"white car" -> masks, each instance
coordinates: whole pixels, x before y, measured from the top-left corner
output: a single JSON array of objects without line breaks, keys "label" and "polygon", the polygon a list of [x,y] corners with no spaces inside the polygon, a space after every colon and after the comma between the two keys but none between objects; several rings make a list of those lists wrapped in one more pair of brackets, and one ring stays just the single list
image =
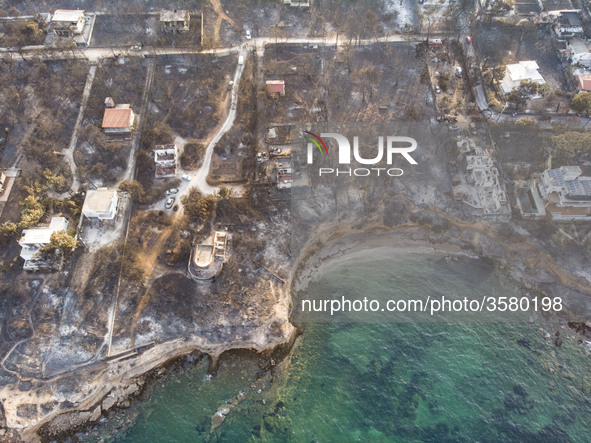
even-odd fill
[{"label": "white car", "polygon": [[182,179],[189,182],[191,181],[191,177],[187,174],[186,174],[182,176]]},{"label": "white car", "polygon": [[166,195],[172,195],[178,193],[178,189],[176,188],[172,188],[167,190],[166,191]]},{"label": "white car", "polygon": [[246,30],[245,34],[245,38],[248,40],[250,40],[252,36],[251,37],[251,32],[250,30]]},{"label": "white car", "polygon": [[458,66],[459,67],[456,67],[455,73],[458,78],[461,78],[463,74],[462,68]]},{"label": "white car", "polygon": [[168,197],[170,198],[166,201],[165,208],[168,209],[172,208],[173,204],[174,204],[175,198],[173,195],[172,197]]}]

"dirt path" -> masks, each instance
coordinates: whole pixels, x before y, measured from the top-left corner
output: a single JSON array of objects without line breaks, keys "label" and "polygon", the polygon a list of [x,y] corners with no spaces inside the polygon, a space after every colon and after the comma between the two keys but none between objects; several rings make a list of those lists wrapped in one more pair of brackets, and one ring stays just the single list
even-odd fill
[{"label": "dirt path", "polygon": [[132,318],[130,330],[130,339],[131,341],[130,348],[135,348],[135,332],[140,315],[148,304],[150,299],[149,294],[154,275],[154,271],[156,267],[156,262],[167,240],[175,228],[181,221],[180,211],[175,214],[173,222],[160,233],[155,243],[149,247],[148,251],[144,250],[138,254],[138,259],[142,264],[145,270],[145,289],[140,299],[137,307]]},{"label": "dirt path", "polygon": [[220,0],[211,0],[212,6],[218,17],[217,17],[214,30],[214,41],[219,41],[221,24],[223,20],[227,21],[230,24],[236,28],[236,23],[224,11]]},{"label": "dirt path", "polygon": [[136,156],[139,146],[142,132],[142,128],[145,121],[145,117],[147,113],[151,87],[153,80],[155,68],[155,61],[153,58],[148,60],[147,72],[142,97],[141,108],[137,114],[136,112],[134,133],[132,141],[128,164],[127,168],[123,176],[123,180],[129,179],[133,179],[135,173],[137,156]]},{"label": "dirt path", "polygon": [[[78,191],[80,183],[77,177],[77,167],[74,158],[74,152],[77,142],[77,135],[78,129],[82,121],[96,72],[97,68],[97,64],[92,64],[89,69],[85,85],[82,96],[80,108],[70,141],[68,148],[63,152],[64,158],[69,165],[72,176],[72,182],[71,189],[74,193]],[[64,198],[68,196],[69,192],[65,192],[56,196],[59,198]]]}]

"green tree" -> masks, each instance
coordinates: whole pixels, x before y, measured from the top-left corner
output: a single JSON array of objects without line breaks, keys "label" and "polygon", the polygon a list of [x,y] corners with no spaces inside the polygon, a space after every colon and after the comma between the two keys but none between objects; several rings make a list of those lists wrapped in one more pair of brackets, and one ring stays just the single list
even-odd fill
[{"label": "green tree", "polygon": [[61,251],[65,258],[70,258],[74,250],[78,247],[78,243],[76,239],[68,234],[66,231],[59,231],[52,233],[49,244],[40,248],[39,252],[44,255],[48,255],[53,252],[57,250]]},{"label": "green tree", "polygon": [[231,190],[227,188],[222,186],[223,187],[220,187],[218,192],[217,193],[218,198],[223,200],[228,199],[232,197],[232,192]]},{"label": "green tree", "polygon": [[527,117],[526,117],[519,120],[518,120],[517,124],[523,126],[530,126],[535,124],[535,120],[531,118]]},{"label": "green tree", "polygon": [[516,109],[519,109],[519,106],[526,103],[528,98],[537,94],[541,91],[540,84],[533,81],[527,80],[522,80],[518,88],[514,88],[508,96],[508,99],[516,104]]},{"label": "green tree", "polygon": [[52,189],[57,190],[63,189],[66,183],[66,178],[61,175],[54,175],[50,169],[46,169],[43,173],[44,178],[46,179],[48,184]]},{"label": "green tree", "polygon": [[28,228],[37,224],[38,224],[45,212],[45,208],[39,197],[30,193],[21,203],[23,207],[21,214],[21,221],[19,225],[22,228]]},{"label": "green tree", "polygon": [[506,74],[506,66],[504,65],[500,65],[492,68],[492,75],[494,80],[498,82],[501,82],[504,78]]},{"label": "green tree", "polygon": [[191,220],[204,220],[209,219],[215,209],[216,199],[214,195],[202,197],[198,189],[192,188],[188,195],[184,196],[181,201],[184,206],[184,212]]},{"label": "green tree", "polygon": [[166,144],[170,144],[174,142],[174,135],[169,125],[163,122],[157,122],[152,125],[148,125],[148,127],[143,131],[142,138],[142,142],[143,146],[147,149],[152,149],[156,145]]},{"label": "green tree", "polygon": [[135,202],[142,202],[145,196],[145,191],[143,185],[139,182],[135,180],[124,180],[119,184],[119,189],[124,192],[128,192],[131,196],[132,200]]},{"label": "green tree", "polygon": [[200,160],[203,155],[205,151],[205,146],[193,138],[186,143],[184,147],[183,152],[180,158],[181,167],[184,169],[194,169],[198,167]]},{"label": "green tree", "polygon": [[579,112],[583,112],[588,111],[591,107],[591,93],[587,92],[581,92],[574,96],[572,100],[572,105],[575,110]]},{"label": "green tree", "polygon": [[559,151],[571,156],[587,152],[591,152],[591,133],[575,131],[565,131],[567,132],[551,137],[552,145]]}]

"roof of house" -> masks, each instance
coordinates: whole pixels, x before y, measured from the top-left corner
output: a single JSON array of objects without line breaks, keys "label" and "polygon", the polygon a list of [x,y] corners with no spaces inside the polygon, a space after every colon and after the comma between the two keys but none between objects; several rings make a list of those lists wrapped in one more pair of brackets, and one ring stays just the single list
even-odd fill
[{"label": "roof of house", "polygon": [[133,113],[131,108],[106,108],[104,112],[102,123],[102,128],[126,128],[130,126],[132,122],[132,115]]},{"label": "roof of house", "polygon": [[507,72],[510,76],[513,81],[527,79],[542,78],[538,71],[539,67],[536,61],[529,60],[531,61],[521,61],[515,64],[510,64],[506,66]]},{"label": "roof of house", "polygon": [[582,91],[591,91],[591,75],[585,74],[587,75],[581,75],[577,76],[577,79],[579,83],[579,89]]},{"label": "roof of house", "polygon": [[85,213],[89,212],[100,213],[108,213],[110,209],[112,202],[116,197],[116,190],[110,190],[106,189],[88,190],[83,206],[82,212]]},{"label": "roof of house", "polygon": [[48,227],[40,227],[23,230],[22,235],[18,243],[22,245],[33,244],[49,244],[52,233],[59,231],[67,231],[68,222],[65,217],[52,217],[51,221]]},{"label": "roof of house", "polygon": [[186,10],[162,10],[160,13],[160,21],[169,22],[179,21],[183,21],[187,19],[190,13]]},{"label": "roof of house", "polygon": [[77,22],[80,18],[80,17],[84,15],[85,10],[71,10],[57,9],[54,13],[52,21],[57,22]]},{"label": "roof of house", "polygon": [[266,80],[266,85],[269,92],[276,93],[280,93],[285,91],[285,82],[282,80],[268,80],[267,82]]},{"label": "roof of house", "polygon": [[581,54],[588,53],[589,51],[589,45],[585,41],[581,39],[575,38],[570,41],[567,45],[568,49],[570,50],[572,54]]},{"label": "roof of house", "polygon": [[560,14],[558,18],[560,24],[571,26],[581,26],[582,22],[580,18],[578,10],[564,10],[560,11],[556,11]]},{"label": "roof of house", "polygon": [[536,61],[529,60],[531,61],[521,61],[515,64],[506,65],[506,74],[501,84],[501,88],[504,93],[510,93],[513,87],[517,87],[521,81],[526,80],[535,82],[539,84],[544,84],[545,80],[538,71],[539,67]]}]

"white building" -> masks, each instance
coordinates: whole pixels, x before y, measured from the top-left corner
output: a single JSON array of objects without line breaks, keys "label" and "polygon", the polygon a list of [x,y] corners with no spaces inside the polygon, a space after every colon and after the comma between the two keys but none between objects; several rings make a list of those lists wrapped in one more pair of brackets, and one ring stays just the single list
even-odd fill
[{"label": "white building", "polygon": [[25,261],[23,269],[28,270],[37,270],[47,265],[46,261],[41,259],[38,255],[40,249],[44,246],[50,243],[51,236],[54,232],[63,231],[67,231],[68,223],[64,217],[52,217],[50,224],[46,227],[40,227],[23,230],[19,243],[22,247],[20,255]]},{"label": "white building", "polygon": [[82,210],[83,215],[90,219],[107,220],[114,220],[117,214],[119,202],[119,198],[116,190],[109,190],[105,188],[104,189],[88,190],[85,199]]},{"label": "white building", "polygon": [[308,0],[283,0],[283,3],[292,7],[309,7],[310,5],[310,1]]},{"label": "white building", "polygon": [[506,74],[501,84],[501,89],[505,94],[509,94],[514,88],[518,88],[523,80],[532,81],[541,85],[546,83],[542,76],[538,71],[539,67],[535,61],[520,61],[519,63],[506,65]]},{"label": "white building", "polygon": [[177,161],[177,148],[175,144],[170,144],[168,145],[157,145],[154,150],[155,172],[155,177],[158,178],[176,177]]},{"label": "white building", "polygon": [[591,177],[581,176],[582,172],[579,166],[563,166],[556,169],[547,170],[542,173],[540,190],[543,197],[559,207],[591,207]]},{"label": "white building", "polygon": [[566,46],[572,65],[580,65],[588,68],[591,67],[591,54],[589,44],[585,41],[581,39],[575,38],[570,41]]},{"label": "white building", "polygon": [[85,17],[85,10],[67,10],[58,9],[55,12],[51,20],[50,30],[54,33],[61,36],[69,36],[78,35],[82,33],[84,27]]}]

